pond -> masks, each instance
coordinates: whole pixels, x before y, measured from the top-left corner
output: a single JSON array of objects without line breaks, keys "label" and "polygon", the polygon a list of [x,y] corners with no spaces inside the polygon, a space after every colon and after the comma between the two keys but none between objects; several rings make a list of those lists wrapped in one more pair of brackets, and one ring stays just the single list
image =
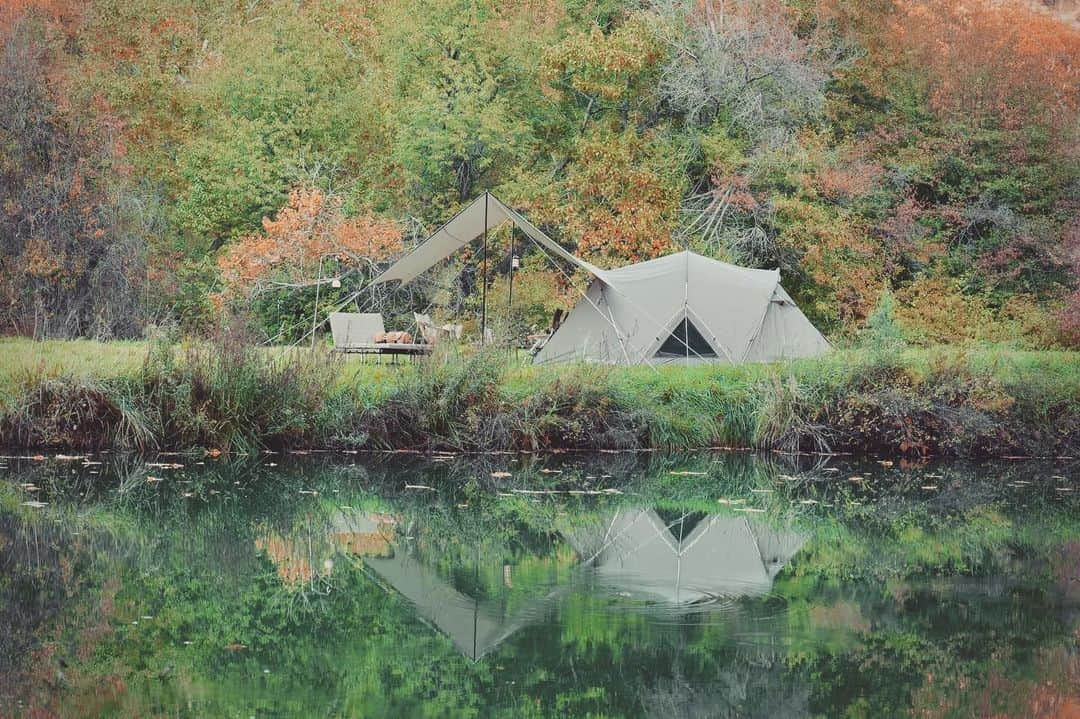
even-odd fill
[{"label": "pond", "polygon": [[1080,489],[1075,461],[923,464],[725,454],[494,455],[479,457],[320,453],[266,454],[241,458],[104,456],[0,459],[0,628],[0,716],[349,717],[401,716],[813,717],[1063,717],[1080,715]]}]

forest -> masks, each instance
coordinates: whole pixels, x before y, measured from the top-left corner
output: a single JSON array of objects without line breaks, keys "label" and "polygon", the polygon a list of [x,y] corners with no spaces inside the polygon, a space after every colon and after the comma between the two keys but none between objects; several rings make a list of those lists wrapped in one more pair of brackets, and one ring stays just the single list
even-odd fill
[{"label": "forest", "polygon": [[[310,327],[317,276],[340,276],[340,288],[323,287],[318,308],[324,312],[363,288],[373,275],[484,191],[494,192],[566,247],[604,268],[684,249],[748,266],[780,269],[785,286],[810,319],[835,342],[856,336],[886,297],[908,343],[1006,342],[1019,350],[1080,347],[1080,30],[1028,4],[983,0],[528,0],[510,3],[470,0],[400,1],[8,0],[0,12],[0,334],[45,338],[140,338],[152,327],[171,327],[195,336],[241,316],[267,341],[293,342]],[[405,295],[372,298],[386,314],[429,308],[435,316],[473,322],[480,296],[476,253],[463,254]],[[574,301],[572,280],[535,253],[524,253],[508,326],[523,333]],[[501,230],[493,239],[491,292],[500,293],[510,270],[513,236]]]}]

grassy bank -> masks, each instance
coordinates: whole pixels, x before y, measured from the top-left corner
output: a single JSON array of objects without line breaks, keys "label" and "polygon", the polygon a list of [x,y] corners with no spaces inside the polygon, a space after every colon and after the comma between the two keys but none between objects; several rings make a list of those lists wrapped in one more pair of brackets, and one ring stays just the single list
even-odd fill
[{"label": "grassy bank", "polygon": [[257,349],[227,336],[212,343],[187,345],[0,342],[0,443],[9,447],[75,449],[180,449],[203,447],[243,451],[271,446],[475,451],[502,450],[746,447],[792,451],[844,451],[883,454],[979,456],[1072,454],[1080,450],[1080,358],[1076,353],[1022,352],[993,347],[839,351],[821,359],[771,365],[681,368],[536,367],[508,361],[504,351],[439,357],[415,366],[370,365],[309,352]]}]

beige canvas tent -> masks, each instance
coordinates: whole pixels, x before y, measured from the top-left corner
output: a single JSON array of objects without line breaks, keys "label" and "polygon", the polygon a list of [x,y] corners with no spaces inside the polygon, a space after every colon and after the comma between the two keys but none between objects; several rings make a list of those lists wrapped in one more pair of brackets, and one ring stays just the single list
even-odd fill
[{"label": "beige canvas tent", "polygon": [[750,269],[721,262],[688,251],[613,270],[604,270],[572,254],[498,199],[486,192],[375,280],[375,284],[397,281],[406,285],[428,269],[505,222],[513,222],[550,260],[560,259],[585,272],[592,280],[575,308],[534,358],[537,363],[584,361],[618,364],[698,363],[709,362],[737,364],[814,356],[829,350],[828,342],[803,314],[780,285],[778,271]]},{"label": "beige canvas tent", "polygon": [[798,308],[780,284],[778,271],[751,269],[728,264],[686,251],[622,268],[597,272],[585,295],[534,360],[539,363],[579,360],[616,364],[717,362],[722,363],[764,362],[820,355],[830,349],[827,341]]},{"label": "beige canvas tent", "polygon": [[796,532],[750,521],[746,517],[713,515],[694,517],[686,515],[667,522],[653,508],[616,511],[607,522],[574,531],[567,537],[586,565],[593,567],[597,581],[613,591],[673,604],[692,604],[720,597],[727,598],[764,595],[769,592],[776,576],[802,546],[806,538]]}]

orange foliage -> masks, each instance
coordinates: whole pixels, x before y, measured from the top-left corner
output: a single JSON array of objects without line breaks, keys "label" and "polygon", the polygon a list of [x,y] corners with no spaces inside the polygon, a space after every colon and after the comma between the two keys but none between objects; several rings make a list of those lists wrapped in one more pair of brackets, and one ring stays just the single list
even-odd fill
[{"label": "orange foliage", "polygon": [[0,36],[22,17],[29,15],[42,18],[53,23],[64,25],[76,19],[83,4],[67,0],[1,0],[0,5]]},{"label": "orange foliage", "polygon": [[[918,68],[925,71],[932,109],[942,114],[956,117],[997,118],[1007,127],[1018,127],[1033,120],[1058,127],[1074,121],[1080,106],[1080,31],[1020,3],[995,0],[895,0],[889,10],[827,0],[825,6],[837,6],[837,14],[863,13],[850,24],[860,27],[877,64],[902,71]],[[838,6],[849,6],[842,13]]]},{"label": "orange foliage", "polygon": [[681,188],[648,157],[648,141],[628,133],[614,137],[603,133],[581,143],[578,161],[567,177],[569,188],[578,199],[574,208],[568,208],[562,219],[572,234],[577,236],[579,252],[588,256],[634,262],[653,258],[672,251],[671,228],[681,197]]},{"label": "orange foliage", "polygon": [[225,248],[218,258],[218,266],[228,291],[250,289],[259,281],[275,274],[310,279],[316,271],[320,257],[329,254],[348,266],[364,261],[380,262],[392,257],[402,250],[401,231],[394,222],[380,218],[369,212],[352,217],[345,217],[341,199],[335,196],[327,197],[320,189],[298,188],[291,192],[288,202],[273,219],[263,218],[263,232],[242,237]]}]

